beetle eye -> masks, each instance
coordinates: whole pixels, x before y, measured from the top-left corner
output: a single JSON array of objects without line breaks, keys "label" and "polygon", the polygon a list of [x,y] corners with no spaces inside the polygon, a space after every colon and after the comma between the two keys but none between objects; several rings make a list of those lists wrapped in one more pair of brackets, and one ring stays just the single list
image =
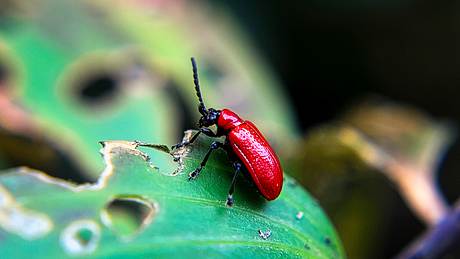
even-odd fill
[{"label": "beetle eye", "polygon": [[119,87],[120,87],[118,78],[115,73],[105,72],[93,75],[92,75],[87,78],[82,80],[78,84],[76,93],[79,99],[83,102],[90,105],[98,104],[104,101],[109,101],[114,98],[119,91]]}]

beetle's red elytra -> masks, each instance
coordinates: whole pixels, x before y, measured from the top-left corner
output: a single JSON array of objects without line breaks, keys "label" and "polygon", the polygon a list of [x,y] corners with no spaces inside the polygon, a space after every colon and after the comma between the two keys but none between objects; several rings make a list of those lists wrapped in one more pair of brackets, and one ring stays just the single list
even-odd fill
[{"label": "beetle's red elytra", "polygon": [[[252,122],[241,119],[237,114],[228,109],[217,110],[212,108],[207,109],[204,103],[201,92],[199,82],[196,62],[194,58],[191,58],[195,90],[199,101],[198,110],[202,116],[199,121],[199,131],[188,140],[172,146],[172,149],[186,146],[194,142],[201,133],[211,137],[218,137],[225,136],[226,138],[224,143],[217,141],[213,141],[199,166],[189,174],[189,180],[196,179],[206,164],[212,151],[218,148],[224,148],[231,159],[233,159],[233,165],[235,172],[228,193],[226,204],[231,207],[234,203],[233,196],[237,177],[241,170],[246,169],[255,185],[263,197],[268,200],[274,200],[280,195],[283,183],[283,172],[277,155],[259,130]],[[213,125],[217,125],[217,131],[215,134],[209,127]]]},{"label": "beetle's red elytra", "polygon": [[223,109],[220,114],[217,125],[225,130],[229,145],[237,156],[243,163],[261,194],[268,200],[273,200],[278,197],[282,189],[283,177],[282,169],[278,158],[266,139],[252,122],[243,120],[233,112],[227,109]]}]

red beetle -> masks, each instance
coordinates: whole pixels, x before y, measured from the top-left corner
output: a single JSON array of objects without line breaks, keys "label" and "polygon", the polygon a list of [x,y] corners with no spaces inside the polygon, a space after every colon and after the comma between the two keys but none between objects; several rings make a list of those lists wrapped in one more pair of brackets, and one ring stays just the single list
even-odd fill
[{"label": "red beetle", "polygon": [[[196,169],[189,174],[189,180],[195,179],[206,164],[212,151],[220,147],[224,148],[234,161],[233,165],[235,173],[229,190],[226,205],[233,206],[233,194],[237,177],[243,165],[249,173],[253,181],[262,195],[268,200],[273,200],[277,198],[281,192],[283,181],[283,172],[278,157],[262,134],[252,122],[243,120],[236,114],[229,109],[218,110],[211,108],[207,109],[204,104],[201,93],[199,83],[196,63],[194,58],[191,58],[195,88],[199,101],[198,109],[202,116],[199,121],[199,131],[187,141],[178,144],[172,147],[176,148],[188,145],[194,142],[200,133],[213,137],[226,136],[225,143],[217,141],[213,142],[201,163]],[[213,125],[217,125],[217,131],[215,134],[209,127]]]}]

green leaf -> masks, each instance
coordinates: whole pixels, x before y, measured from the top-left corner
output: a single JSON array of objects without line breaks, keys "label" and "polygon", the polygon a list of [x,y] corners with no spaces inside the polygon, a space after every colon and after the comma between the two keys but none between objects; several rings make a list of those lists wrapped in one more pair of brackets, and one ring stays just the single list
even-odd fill
[{"label": "green leaf", "polygon": [[[286,175],[281,196],[274,201],[268,202],[260,196],[250,182],[241,177],[237,182],[234,207],[225,206],[226,195],[232,176],[232,169],[224,152],[219,150],[212,154],[207,166],[195,181],[187,181],[188,173],[199,164],[211,141],[208,137],[200,137],[191,147],[183,148],[167,153],[154,149],[138,149],[138,142],[116,141],[104,142],[102,152],[106,167],[96,184],[75,185],[26,168],[15,169],[0,176],[0,249],[7,258],[20,258],[28,256],[47,258],[59,258],[78,255],[109,258],[182,257],[202,256],[211,257],[302,258],[344,258],[341,245],[332,226],[318,204],[294,179]],[[163,153],[165,160],[169,160],[171,166],[158,169],[144,152]],[[190,137],[191,132],[187,132],[186,138]]]}]

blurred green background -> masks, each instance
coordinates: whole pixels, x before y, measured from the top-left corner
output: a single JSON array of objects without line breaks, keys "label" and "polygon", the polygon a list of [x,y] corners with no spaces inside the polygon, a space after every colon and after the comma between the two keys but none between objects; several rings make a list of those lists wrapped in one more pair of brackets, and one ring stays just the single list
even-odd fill
[{"label": "blurred green background", "polygon": [[[398,186],[379,172],[385,171],[359,156],[362,147],[342,144],[342,127],[352,126],[394,157],[407,159],[417,165],[424,150],[430,150],[428,159],[441,160],[434,170],[439,176],[439,188],[450,204],[459,196],[458,160],[460,148],[455,139],[455,126],[460,122],[460,110],[455,108],[460,92],[457,68],[460,60],[460,5],[454,1],[359,1],[180,1],[143,0],[129,1],[63,1],[55,0],[33,1],[1,0],[0,5],[0,159],[2,168],[26,165],[75,182],[94,181],[103,167],[97,154],[100,140],[121,139],[170,144],[178,143],[184,130],[195,127],[198,116],[189,60],[190,56],[197,57],[204,96],[208,106],[230,108],[256,123],[277,150],[286,168],[315,195],[335,223],[350,258],[387,258],[397,254],[425,229],[424,223],[410,210],[398,192]],[[376,108],[376,113],[364,114],[355,112],[369,103]],[[442,143],[440,149],[432,148],[432,137]],[[378,110],[389,105],[397,109]]]}]

